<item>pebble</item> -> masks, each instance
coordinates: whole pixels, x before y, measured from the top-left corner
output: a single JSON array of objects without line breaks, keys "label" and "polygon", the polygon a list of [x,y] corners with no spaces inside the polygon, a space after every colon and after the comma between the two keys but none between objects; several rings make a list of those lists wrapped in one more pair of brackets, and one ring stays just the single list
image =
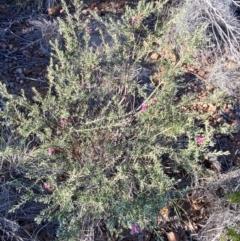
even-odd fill
[{"label": "pebble", "polygon": [[22,74],[23,71],[22,68],[17,68],[16,71],[16,73],[21,74]]},{"label": "pebble", "polygon": [[20,81],[20,84],[23,84],[24,82],[24,80],[22,78]]},{"label": "pebble", "polygon": [[219,117],[217,120],[218,123],[223,123],[224,120],[223,117]]}]

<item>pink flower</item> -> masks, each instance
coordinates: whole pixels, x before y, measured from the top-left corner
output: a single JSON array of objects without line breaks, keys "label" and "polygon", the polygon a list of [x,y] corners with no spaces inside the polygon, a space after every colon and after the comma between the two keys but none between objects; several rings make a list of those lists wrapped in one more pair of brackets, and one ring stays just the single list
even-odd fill
[{"label": "pink flower", "polygon": [[152,104],[156,104],[157,100],[156,102],[156,99],[152,99],[151,102]]},{"label": "pink flower", "polygon": [[90,34],[92,30],[90,30],[92,29],[88,27],[86,30],[88,34]]},{"label": "pink flower", "polygon": [[137,227],[136,224],[134,224],[131,226],[131,230],[134,234],[138,233]]},{"label": "pink flower", "polygon": [[61,15],[64,11],[62,8],[60,11]]},{"label": "pink flower", "polygon": [[43,186],[44,189],[48,191],[51,191],[51,185],[46,183],[44,183]]},{"label": "pink flower", "polygon": [[198,138],[197,136],[197,142],[198,144],[202,144],[204,140],[204,137],[199,136]]},{"label": "pink flower", "polygon": [[154,1],[154,4],[158,4],[158,1]]},{"label": "pink flower", "polygon": [[131,22],[131,24],[134,24],[136,22],[136,18],[134,17],[132,17]]},{"label": "pink flower", "polygon": [[146,103],[143,103],[141,107],[142,112],[143,111],[147,110],[148,106]]},{"label": "pink flower", "polygon": [[63,125],[66,125],[67,123],[68,122],[64,119],[63,119],[59,122]]},{"label": "pink flower", "polygon": [[48,154],[51,155],[54,153],[54,149],[50,148],[48,150]]}]

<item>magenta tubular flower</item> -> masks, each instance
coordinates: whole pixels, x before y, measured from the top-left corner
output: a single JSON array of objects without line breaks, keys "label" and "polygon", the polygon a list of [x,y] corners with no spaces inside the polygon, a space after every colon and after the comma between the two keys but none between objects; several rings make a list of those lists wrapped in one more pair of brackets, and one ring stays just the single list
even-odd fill
[{"label": "magenta tubular flower", "polygon": [[131,230],[134,234],[138,233],[137,227],[136,224],[134,224],[131,226]]},{"label": "magenta tubular flower", "polygon": [[156,99],[152,99],[151,102],[152,104],[156,104],[157,100],[156,102]]},{"label": "magenta tubular flower", "polygon": [[91,28],[89,26],[86,30],[89,35],[91,32]]},{"label": "magenta tubular flower", "polygon": [[60,121],[61,125],[66,125],[67,123],[68,122],[64,119],[63,119]]},{"label": "magenta tubular flower", "polygon": [[51,185],[47,183],[44,183],[43,186],[44,189],[48,191],[51,191]]},{"label": "magenta tubular flower", "polygon": [[54,149],[50,148],[48,150],[48,154],[51,155],[54,153]]},{"label": "magenta tubular flower", "polygon": [[143,111],[147,110],[148,106],[146,103],[143,103],[141,107],[142,112]]},{"label": "magenta tubular flower", "polygon": [[136,22],[136,18],[134,17],[132,17],[131,22],[131,24],[134,24]]},{"label": "magenta tubular flower", "polygon": [[197,137],[197,142],[198,144],[202,144],[204,140],[204,137]]}]

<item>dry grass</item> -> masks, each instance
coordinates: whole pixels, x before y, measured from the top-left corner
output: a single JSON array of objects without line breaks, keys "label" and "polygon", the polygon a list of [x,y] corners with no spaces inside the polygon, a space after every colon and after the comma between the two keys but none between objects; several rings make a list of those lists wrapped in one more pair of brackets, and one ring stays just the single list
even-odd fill
[{"label": "dry grass", "polygon": [[51,49],[51,45],[50,42],[53,41],[53,42],[57,40],[59,44],[59,47],[61,50],[62,46],[62,38],[59,32],[59,26],[57,20],[53,19],[54,20],[47,20],[46,18],[42,17],[38,17],[38,18],[30,20],[29,21],[30,24],[36,29],[41,32],[42,36],[42,38],[40,44],[40,48],[44,55],[50,56]]},{"label": "dry grass", "polygon": [[206,80],[207,82],[217,86],[231,95],[233,95],[237,97],[240,97],[240,83],[239,79],[240,77],[240,73],[239,64],[238,64],[234,62],[229,62],[226,58],[222,57],[223,58],[218,58],[215,62],[211,67],[208,78]]},{"label": "dry grass", "polygon": [[[21,199],[24,192],[20,187],[18,188],[14,186],[14,182],[18,179],[24,185],[30,186],[32,185],[31,181],[23,177],[23,175],[18,173],[16,175],[16,170],[12,169],[13,170],[6,170],[3,177],[6,178],[1,180],[0,197],[0,240],[8,241],[12,240],[17,241],[43,241],[47,236],[51,240],[53,240],[56,234],[57,224],[52,222],[48,222],[39,224],[40,225],[36,224],[35,219],[39,214],[46,206],[45,204],[39,203],[33,201],[29,201],[25,203],[15,210],[10,211],[14,206],[19,204],[23,201]],[[4,168],[1,171],[3,172]]]},{"label": "dry grass", "polygon": [[208,26],[206,34],[212,39],[213,47],[213,51],[223,54],[227,54],[233,60],[238,61],[240,60],[239,47],[240,33],[239,31],[240,23],[234,13],[234,5],[232,0],[206,0],[198,1],[186,0],[185,3],[184,8],[186,8],[186,13],[184,21],[185,21],[184,26],[187,26],[189,30],[193,31],[198,27],[206,24]]},{"label": "dry grass", "polygon": [[[202,63],[210,74],[207,79],[207,82],[219,87],[228,93],[235,96],[240,96],[239,68],[240,56],[240,22],[235,13],[236,7],[237,5],[239,8],[239,1],[227,0],[204,0],[200,1],[190,0],[184,0],[179,3],[176,13],[174,10],[174,20],[172,23],[172,27],[168,33],[166,41],[173,42],[182,37],[183,33],[187,29],[191,32],[193,32],[201,26],[206,26],[204,34],[209,40],[208,44],[197,53],[195,55]],[[177,46],[177,50],[179,53],[184,46]],[[229,62],[235,63],[234,67],[229,67]]]},{"label": "dry grass", "polygon": [[231,228],[232,227],[236,227],[238,232],[240,229],[240,211],[238,205],[232,204],[224,197],[226,193],[238,191],[240,190],[240,169],[238,169],[228,172],[230,173],[220,175],[214,180],[210,181],[201,192],[201,195],[210,197],[213,201],[210,210],[211,211],[210,216],[206,224],[198,234],[198,240],[203,241],[220,241],[220,239],[226,230],[224,229],[227,227]]}]

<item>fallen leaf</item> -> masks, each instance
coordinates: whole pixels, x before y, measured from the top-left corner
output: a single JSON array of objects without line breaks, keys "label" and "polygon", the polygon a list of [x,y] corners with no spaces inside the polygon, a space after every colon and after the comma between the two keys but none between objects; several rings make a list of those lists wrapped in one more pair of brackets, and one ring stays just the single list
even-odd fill
[{"label": "fallen leaf", "polygon": [[48,14],[52,16],[55,16],[60,14],[60,12],[61,8],[62,8],[60,4],[55,4],[53,5],[47,9]]},{"label": "fallen leaf", "polygon": [[155,61],[159,59],[160,55],[157,53],[155,52],[150,55],[150,59]]},{"label": "fallen leaf", "polygon": [[164,218],[164,219],[169,220],[169,208],[167,207],[165,207],[161,209],[160,212],[161,216],[165,217]]},{"label": "fallen leaf", "polygon": [[217,106],[212,104],[207,105],[209,106],[208,109],[210,112],[215,113],[216,113],[217,109]]},{"label": "fallen leaf", "polygon": [[200,70],[197,72],[198,76],[199,76],[203,78],[205,76],[206,72],[204,70]]}]

